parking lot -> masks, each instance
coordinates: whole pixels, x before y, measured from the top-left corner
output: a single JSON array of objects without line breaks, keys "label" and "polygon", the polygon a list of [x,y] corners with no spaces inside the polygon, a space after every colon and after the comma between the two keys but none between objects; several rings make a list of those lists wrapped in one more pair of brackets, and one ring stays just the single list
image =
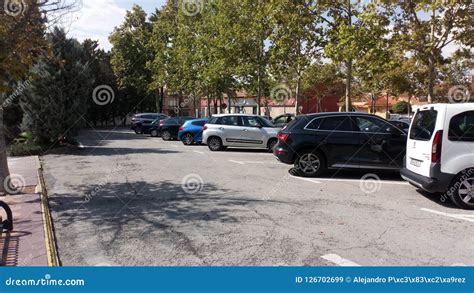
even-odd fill
[{"label": "parking lot", "polygon": [[445,204],[438,196],[421,193],[405,182],[396,173],[334,172],[322,178],[304,178],[292,176],[289,165],[280,164],[269,152],[231,149],[225,152],[210,152],[206,146],[185,146],[178,141],[165,142],[160,139],[134,134],[128,129],[83,131],[78,139],[84,147],[79,150],[58,152],[43,157],[46,181],[49,192],[60,257],[63,265],[226,266],[315,266],[352,265],[375,266],[431,266],[474,265],[474,212],[455,208],[448,200]]}]

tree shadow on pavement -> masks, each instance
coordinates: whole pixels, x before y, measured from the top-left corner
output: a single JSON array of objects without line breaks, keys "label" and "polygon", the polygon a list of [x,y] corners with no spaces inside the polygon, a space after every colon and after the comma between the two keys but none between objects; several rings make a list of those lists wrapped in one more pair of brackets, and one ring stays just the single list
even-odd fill
[{"label": "tree shadow on pavement", "polygon": [[[156,184],[152,184],[145,182],[123,183],[110,183],[99,186],[78,186],[73,193],[65,194],[50,194],[50,203],[55,224],[62,227],[62,233],[68,233],[69,227],[85,221],[103,233],[113,233],[113,238],[108,244],[109,245],[124,235],[124,229],[128,235],[132,231],[136,231],[135,239],[147,234],[159,233],[173,234],[169,237],[176,237],[177,232],[182,225],[197,227],[219,223],[238,223],[239,219],[235,215],[239,211],[252,204],[272,203],[271,200],[259,200],[240,197],[237,192],[221,188],[213,184],[204,184],[199,192],[192,194],[186,193],[181,184],[177,184],[167,181]],[[95,194],[93,191],[99,189]]]},{"label": "tree shadow on pavement", "polygon": [[48,155],[63,155],[86,156],[114,156],[118,155],[120,156],[124,155],[141,154],[175,154],[181,152],[177,151],[156,148],[121,148],[113,147],[115,148],[97,147],[86,147],[84,148],[70,148],[68,149],[64,148],[58,149],[54,149],[48,152]]}]

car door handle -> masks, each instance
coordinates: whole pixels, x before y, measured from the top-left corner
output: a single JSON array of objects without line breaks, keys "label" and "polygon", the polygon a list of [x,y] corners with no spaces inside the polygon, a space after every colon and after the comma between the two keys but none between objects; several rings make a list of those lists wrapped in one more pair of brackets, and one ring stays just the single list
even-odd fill
[{"label": "car door handle", "polygon": [[248,129],[243,129],[244,132],[248,132]]},{"label": "car door handle", "polygon": [[222,127],[217,128],[220,130],[224,130],[224,128]]}]

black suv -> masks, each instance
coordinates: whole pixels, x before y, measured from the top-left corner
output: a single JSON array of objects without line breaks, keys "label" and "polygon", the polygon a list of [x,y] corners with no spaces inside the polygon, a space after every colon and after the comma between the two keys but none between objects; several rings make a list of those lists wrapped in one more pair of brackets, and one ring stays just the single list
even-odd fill
[{"label": "black suv", "polygon": [[161,134],[162,139],[166,141],[173,140],[177,140],[180,127],[187,121],[192,120],[197,118],[194,117],[174,117],[163,120],[162,119],[156,127],[152,127],[152,136],[154,136],[155,130]]},{"label": "black suv", "polygon": [[148,132],[149,134],[149,129],[152,123],[157,120],[170,118],[167,115],[158,113],[143,113],[139,114],[135,114],[132,118],[132,122],[131,129],[135,131],[135,133],[140,134],[144,133],[144,131]]},{"label": "black suv", "polygon": [[403,167],[403,161],[406,151],[407,135],[401,130],[383,119],[372,114],[354,113],[324,113],[299,116],[278,134],[279,141],[274,150],[274,154],[279,161],[288,164],[294,164],[295,170],[299,175],[308,177],[321,175],[328,169],[353,168],[361,169],[398,170]]}]

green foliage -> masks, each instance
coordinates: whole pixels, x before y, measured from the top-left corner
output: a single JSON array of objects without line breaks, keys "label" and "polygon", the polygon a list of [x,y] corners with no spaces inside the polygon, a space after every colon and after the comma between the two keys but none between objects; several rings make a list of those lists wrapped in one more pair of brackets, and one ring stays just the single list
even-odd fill
[{"label": "green foliage", "polygon": [[404,114],[408,113],[408,111],[411,107],[410,103],[409,103],[405,101],[399,101],[397,104],[393,105],[392,109],[393,113],[398,114]]},{"label": "green foliage", "polygon": [[29,143],[14,144],[10,145],[7,150],[8,156],[28,156],[41,155],[46,149],[45,147],[33,142]]},{"label": "green foliage", "polygon": [[83,46],[74,39],[67,38],[63,30],[56,28],[47,35],[47,40],[53,54],[41,57],[36,65],[32,68],[31,73],[33,77],[30,85],[21,99],[21,105],[24,112],[23,128],[31,131],[38,143],[53,143],[65,138],[69,139],[75,135],[84,122],[83,118],[87,110],[88,101],[92,96],[92,85],[94,81],[91,77],[91,70],[88,66],[86,53]]}]

